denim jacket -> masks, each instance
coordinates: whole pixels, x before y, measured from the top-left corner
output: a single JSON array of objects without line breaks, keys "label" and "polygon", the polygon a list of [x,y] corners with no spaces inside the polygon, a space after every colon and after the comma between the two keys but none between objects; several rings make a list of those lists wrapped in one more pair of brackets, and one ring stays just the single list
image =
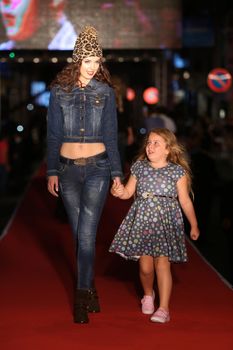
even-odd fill
[{"label": "denim jacket", "polygon": [[117,121],[115,97],[113,89],[106,84],[98,81],[93,78],[85,88],[76,87],[70,92],[66,92],[58,86],[54,86],[51,90],[47,119],[47,176],[58,175],[60,149],[63,142],[96,143],[104,143],[110,163],[111,174],[112,178],[122,175],[120,159],[117,142]]}]

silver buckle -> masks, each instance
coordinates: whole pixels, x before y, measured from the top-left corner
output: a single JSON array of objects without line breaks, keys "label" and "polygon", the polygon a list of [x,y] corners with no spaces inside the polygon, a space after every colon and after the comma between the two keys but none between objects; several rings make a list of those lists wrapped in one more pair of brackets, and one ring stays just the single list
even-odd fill
[{"label": "silver buckle", "polygon": [[86,158],[78,158],[74,160],[74,164],[77,165],[82,166],[86,165],[87,161],[86,162]]},{"label": "silver buckle", "polygon": [[143,198],[145,199],[149,198],[153,198],[153,194],[148,192],[143,192],[142,195]]}]

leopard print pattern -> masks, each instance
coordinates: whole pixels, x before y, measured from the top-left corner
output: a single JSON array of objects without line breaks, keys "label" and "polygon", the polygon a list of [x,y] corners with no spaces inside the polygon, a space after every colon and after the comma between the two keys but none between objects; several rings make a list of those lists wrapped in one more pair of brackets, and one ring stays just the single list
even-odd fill
[{"label": "leopard print pattern", "polygon": [[93,56],[102,57],[103,55],[102,48],[98,42],[98,36],[97,32],[95,28],[90,26],[86,26],[80,33],[76,41],[73,52],[72,59],[74,63],[78,62],[87,57]]}]

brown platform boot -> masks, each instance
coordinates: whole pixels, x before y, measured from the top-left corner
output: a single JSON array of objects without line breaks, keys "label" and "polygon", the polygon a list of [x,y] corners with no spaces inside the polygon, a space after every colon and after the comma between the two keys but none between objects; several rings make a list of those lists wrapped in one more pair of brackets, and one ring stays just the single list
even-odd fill
[{"label": "brown platform boot", "polygon": [[77,323],[87,323],[89,322],[88,313],[89,293],[89,290],[81,289],[77,289],[75,292],[74,311],[74,322]]},{"label": "brown platform boot", "polygon": [[95,288],[92,288],[88,289],[88,307],[87,305],[88,312],[92,313],[96,313],[100,312],[100,308],[98,295],[96,290]]}]

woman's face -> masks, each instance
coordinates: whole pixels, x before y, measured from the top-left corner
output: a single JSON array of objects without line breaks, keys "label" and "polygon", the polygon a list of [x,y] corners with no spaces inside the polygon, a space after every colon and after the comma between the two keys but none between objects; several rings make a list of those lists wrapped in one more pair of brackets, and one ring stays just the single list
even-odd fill
[{"label": "woman's face", "polygon": [[29,35],[29,30],[31,35],[32,34],[36,25],[31,22],[36,22],[36,17],[37,3],[36,5],[37,0],[0,0],[0,10],[2,15],[3,21],[6,31],[8,37],[13,40],[22,40],[26,39]]},{"label": "woman's face", "polygon": [[96,56],[89,56],[91,57],[84,58],[82,61],[80,69],[80,76],[79,78],[82,84],[86,85],[95,75],[99,68],[101,60],[102,59]]}]

